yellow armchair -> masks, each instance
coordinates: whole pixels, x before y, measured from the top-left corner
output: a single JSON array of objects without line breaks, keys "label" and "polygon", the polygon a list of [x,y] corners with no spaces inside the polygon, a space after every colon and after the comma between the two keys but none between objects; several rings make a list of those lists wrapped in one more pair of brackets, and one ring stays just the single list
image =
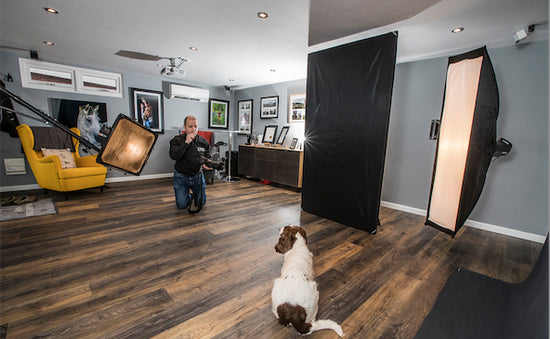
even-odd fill
[{"label": "yellow armchair", "polygon": [[[66,192],[84,189],[104,186],[106,177],[107,169],[103,165],[96,163],[96,159],[97,155],[92,155],[81,157],[78,151],[79,142],[76,138],[72,138],[76,151],[72,155],[76,164],[77,168],[62,168],[62,164],[60,158],[56,155],[44,156],[41,151],[34,151],[34,137],[31,129],[28,125],[22,124],[17,127],[18,132],[25,155],[38,184],[42,188],[62,192]],[[76,128],[70,129],[80,136],[80,131]]]}]

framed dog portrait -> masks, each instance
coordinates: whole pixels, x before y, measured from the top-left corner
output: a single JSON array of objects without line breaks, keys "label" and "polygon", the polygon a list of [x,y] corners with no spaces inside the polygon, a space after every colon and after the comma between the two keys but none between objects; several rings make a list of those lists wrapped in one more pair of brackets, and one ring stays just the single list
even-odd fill
[{"label": "framed dog portrait", "polygon": [[229,111],[229,102],[227,101],[215,99],[209,99],[209,128],[228,129]]},{"label": "framed dog portrait", "polygon": [[289,96],[289,104],[288,123],[304,123],[306,114],[306,94],[294,94]]},{"label": "framed dog portrait", "polygon": [[163,98],[162,92],[144,89],[130,88],[130,92],[131,108],[133,113],[133,117],[136,121],[152,131],[156,133],[164,133],[164,121]]},{"label": "framed dog portrait", "polygon": [[239,118],[238,127],[238,134],[250,135],[252,130],[253,110],[253,99],[238,101],[238,114]]},{"label": "framed dog portrait", "polygon": [[262,141],[265,144],[272,144],[274,143],[278,127],[277,125],[267,125],[266,127],[265,125]]},{"label": "framed dog portrait", "polygon": [[261,99],[260,114],[260,118],[263,119],[277,118],[278,116],[278,105],[279,97],[277,96],[272,96],[270,97],[262,97]]}]

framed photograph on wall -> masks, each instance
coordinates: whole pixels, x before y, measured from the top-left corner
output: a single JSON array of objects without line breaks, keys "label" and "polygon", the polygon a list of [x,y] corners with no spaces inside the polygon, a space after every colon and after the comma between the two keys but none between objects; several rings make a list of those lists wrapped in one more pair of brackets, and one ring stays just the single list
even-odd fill
[{"label": "framed photograph on wall", "polygon": [[270,144],[274,143],[278,126],[276,125],[266,125],[264,129],[264,133],[262,138],[262,142],[265,144]]},{"label": "framed photograph on wall", "polygon": [[229,102],[224,100],[210,99],[209,102],[209,128],[228,129],[229,111]]},{"label": "framed photograph on wall", "polygon": [[130,94],[131,106],[133,114],[133,118],[141,124],[156,133],[164,133],[164,121],[163,98],[162,92],[135,88],[130,88]]},{"label": "framed photograph on wall", "polygon": [[260,119],[278,118],[278,105],[279,97],[277,96],[272,96],[268,97],[262,97],[261,99],[260,114]]},{"label": "framed photograph on wall", "polygon": [[281,145],[283,145],[284,142],[289,130],[289,126],[284,126],[281,130],[279,137],[278,136],[276,144]]},{"label": "framed photograph on wall", "polygon": [[289,102],[289,106],[288,123],[304,123],[306,114],[306,93],[302,94],[296,94],[290,95]]},{"label": "framed photograph on wall", "polygon": [[[107,107],[106,103],[89,101],[72,100],[66,99],[49,98],[50,111],[55,119],[62,124],[69,128],[76,127],[80,130],[81,136],[96,146],[101,148],[102,144],[96,139],[101,127],[108,124],[107,117]],[[82,143],[80,148],[86,148]]]},{"label": "framed photograph on wall", "polygon": [[238,126],[238,134],[250,135],[252,130],[253,110],[253,99],[238,101],[238,115],[239,119]]}]

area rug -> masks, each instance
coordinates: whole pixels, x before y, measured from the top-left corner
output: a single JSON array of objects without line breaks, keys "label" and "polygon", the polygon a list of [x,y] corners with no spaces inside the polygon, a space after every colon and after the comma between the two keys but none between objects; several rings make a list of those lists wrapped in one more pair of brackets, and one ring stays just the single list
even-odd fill
[{"label": "area rug", "polygon": [[39,197],[37,201],[20,205],[0,206],[0,221],[4,221],[17,219],[29,217],[45,215],[50,214],[54,214],[58,213],[55,203],[51,198],[45,197]]}]

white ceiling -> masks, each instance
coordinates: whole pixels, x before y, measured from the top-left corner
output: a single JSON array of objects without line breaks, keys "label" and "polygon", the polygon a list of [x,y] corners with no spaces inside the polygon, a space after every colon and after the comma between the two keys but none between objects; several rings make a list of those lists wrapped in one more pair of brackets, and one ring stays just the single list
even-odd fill
[{"label": "white ceiling", "polygon": [[[548,0],[338,0],[311,0],[312,10],[307,0],[109,0],[0,0],[0,46],[7,46],[23,50],[1,48],[28,57],[26,50],[36,50],[41,60],[118,72],[128,72],[160,77],[160,68],[155,61],[132,60],[114,54],[121,49],[163,56],[179,56],[190,60],[183,65],[187,75],[181,82],[240,88],[306,78],[307,53],[360,39],[398,30],[398,63],[438,56],[446,56],[482,46],[495,47],[513,44],[512,33],[531,24],[537,24],[535,31],[527,40],[548,40]],[[46,6],[56,8],[60,13],[54,16],[41,9]],[[260,11],[266,11],[270,17],[261,21],[256,14]],[[451,29],[460,26],[466,28],[461,34],[451,34]],[[43,45],[43,41],[54,41],[54,46]],[[197,47],[199,51],[190,51],[191,46]]]}]

